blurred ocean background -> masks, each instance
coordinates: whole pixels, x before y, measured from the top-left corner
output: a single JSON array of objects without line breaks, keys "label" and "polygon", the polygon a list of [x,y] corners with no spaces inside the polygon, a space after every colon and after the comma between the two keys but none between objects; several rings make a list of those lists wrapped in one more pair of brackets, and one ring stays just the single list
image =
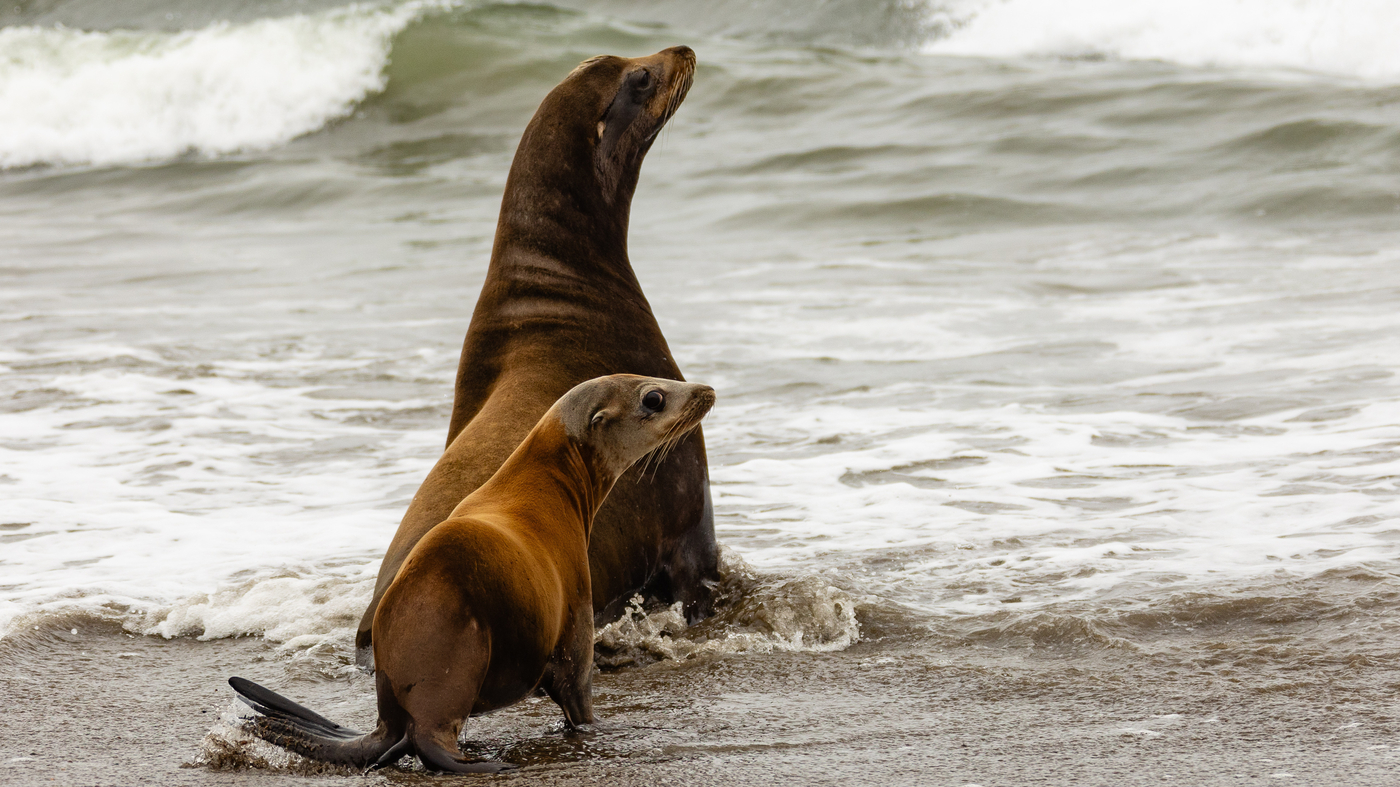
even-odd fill
[{"label": "blurred ocean background", "polygon": [[[272,680],[343,695],[346,712],[372,715],[371,682],[353,671],[350,639],[397,521],[442,447],[459,347],[486,267],[503,183],[519,135],[543,95],[581,60],[601,52],[637,56],[684,42],[700,56],[694,88],[644,164],[631,222],[632,263],[687,378],[715,385],[721,400],[705,424],[728,599],[717,618],[687,632],[669,610],[639,610],[600,633],[600,711],[651,729],[667,711],[625,704],[646,687],[706,719],[744,719],[734,727],[617,735],[578,755],[496,748],[564,782],[640,750],[653,775],[695,784],[707,764],[743,784],[745,763],[818,784],[927,778],[957,725],[871,698],[937,694],[955,716],[1004,691],[1022,724],[978,728],[975,741],[1022,740],[1025,756],[963,753],[945,783],[1156,783],[1180,770],[1203,782],[1301,777],[1370,785],[1395,770],[1400,647],[1400,5],[1380,0],[754,0],[524,3],[147,0],[8,0],[0,8],[0,633],[9,703],[34,701],[44,680],[116,682],[60,654],[182,647],[186,662],[255,634]],[[253,763],[206,722],[167,747],[205,769],[136,771],[175,784]],[[3,779],[47,779],[43,753],[6,749],[21,721],[0,742]],[[502,742],[540,734],[554,711],[544,706],[503,721]],[[749,687],[712,697],[717,671],[741,674]],[[1061,773],[1034,758],[1047,751],[1079,751]],[[817,698],[855,688],[845,717]],[[90,757],[96,770],[122,747],[109,741]]]}]

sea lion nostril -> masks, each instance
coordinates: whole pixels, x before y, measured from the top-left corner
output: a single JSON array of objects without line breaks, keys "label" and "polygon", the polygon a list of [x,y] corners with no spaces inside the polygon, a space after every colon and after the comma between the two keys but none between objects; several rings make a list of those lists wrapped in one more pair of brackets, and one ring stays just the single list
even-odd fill
[{"label": "sea lion nostril", "polygon": [[644,395],[642,402],[644,408],[654,413],[662,411],[665,405],[665,397],[660,391],[654,390]]}]

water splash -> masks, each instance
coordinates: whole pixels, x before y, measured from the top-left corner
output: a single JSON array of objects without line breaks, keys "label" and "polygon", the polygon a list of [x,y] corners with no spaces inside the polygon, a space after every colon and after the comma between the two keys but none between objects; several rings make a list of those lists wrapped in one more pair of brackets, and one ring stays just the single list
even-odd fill
[{"label": "water splash", "polygon": [[595,661],[602,667],[616,667],[664,660],[683,661],[709,655],[785,652],[827,652],[845,650],[861,638],[860,624],[856,616],[857,600],[817,575],[785,580],[761,579],[735,552],[725,550],[721,570],[724,580],[720,592],[720,608],[716,615],[694,627],[688,627],[680,604],[649,610],[644,609],[641,596],[634,596],[621,618],[600,628],[595,635]]}]

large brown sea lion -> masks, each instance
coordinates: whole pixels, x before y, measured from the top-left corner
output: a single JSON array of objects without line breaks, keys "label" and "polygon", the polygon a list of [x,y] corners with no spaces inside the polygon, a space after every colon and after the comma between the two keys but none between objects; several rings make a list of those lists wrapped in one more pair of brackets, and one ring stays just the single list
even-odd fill
[{"label": "large brown sea lion", "polygon": [[[623,372],[679,380],[683,379],[632,269],[626,250],[630,207],[643,156],[688,92],[696,62],[693,51],[677,46],[645,58],[596,57],[581,64],[547,95],[523,134],[507,179],[490,266],[465,339],[458,371],[446,450],[416,493],[383,560],[373,596],[357,631],[357,661],[368,667],[375,610],[411,548],[461,500],[490,477],[553,401],[577,383],[602,375]],[[680,600],[692,622],[708,613],[711,583],[719,577],[704,441],[698,429],[644,480],[636,470],[622,478],[596,520],[590,547],[594,613],[601,619],[615,617],[635,592],[669,603]]]},{"label": "large brown sea lion", "polygon": [[317,760],[358,767],[392,764],[404,755],[415,755],[430,769],[459,772],[498,771],[505,764],[464,760],[456,743],[464,719],[519,702],[539,686],[562,707],[568,726],[592,723],[591,686],[594,635],[588,551],[593,518],[616,481],[636,460],[655,450],[660,458],[697,426],[716,398],[709,386],[633,375],[613,375],[578,384],[553,405],[492,477],[463,500],[413,547],[380,601],[373,624],[379,721],[373,733],[361,734],[338,725],[284,697],[238,677],[229,682],[260,715],[250,729],[264,739]]}]

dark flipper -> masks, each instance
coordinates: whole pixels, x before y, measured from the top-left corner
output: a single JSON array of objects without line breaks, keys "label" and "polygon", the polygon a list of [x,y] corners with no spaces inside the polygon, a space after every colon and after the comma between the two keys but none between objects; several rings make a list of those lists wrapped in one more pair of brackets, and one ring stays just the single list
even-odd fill
[{"label": "dark flipper", "polygon": [[515,769],[519,766],[504,762],[489,760],[469,761],[463,758],[459,752],[446,750],[433,741],[420,737],[415,743],[418,757],[427,769],[453,773],[499,773]]},{"label": "dark flipper", "polygon": [[378,768],[387,767],[393,765],[400,759],[405,756],[412,756],[414,753],[413,747],[410,737],[406,735],[388,751],[381,755],[377,761],[372,764],[371,768]]},{"label": "dark flipper", "polygon": [[340,739],[359,738],[363,733],[338,725],[303,706],[264,687],[240,677],[230,677],[229,682],[241,699],[260,714],[281,720],[295,727],[317,735]]},{"label": "dark flipper", "polygon": [[429,769],[463,773],[496,773],[517,767],[505,762],[465,760],[454,746],[450,751],[428,736],[421,735],[414,741],[403,729],[391,731],[382,719],[374,732],[366,734],[344,727],[285,697],[245,679],[234,677],[228,680],[241,699],[261,715],[248,726],[248,730],[262,739],[312,759],[362,768],[391,766],[403,756],[417,755]]},{"label": "dark flipper", "polygon": [[411,753],[411,745],[402,731],[392,732],[381,722],[374,732],[366,734],[341,726],[290,700],[259,685],[234,676],[229,681],[242,700],[262,715],[249,726],[249,730],[262,739],[297,753],[317,760],[362,768],[366,767],[391,764],[405,754]]}]

